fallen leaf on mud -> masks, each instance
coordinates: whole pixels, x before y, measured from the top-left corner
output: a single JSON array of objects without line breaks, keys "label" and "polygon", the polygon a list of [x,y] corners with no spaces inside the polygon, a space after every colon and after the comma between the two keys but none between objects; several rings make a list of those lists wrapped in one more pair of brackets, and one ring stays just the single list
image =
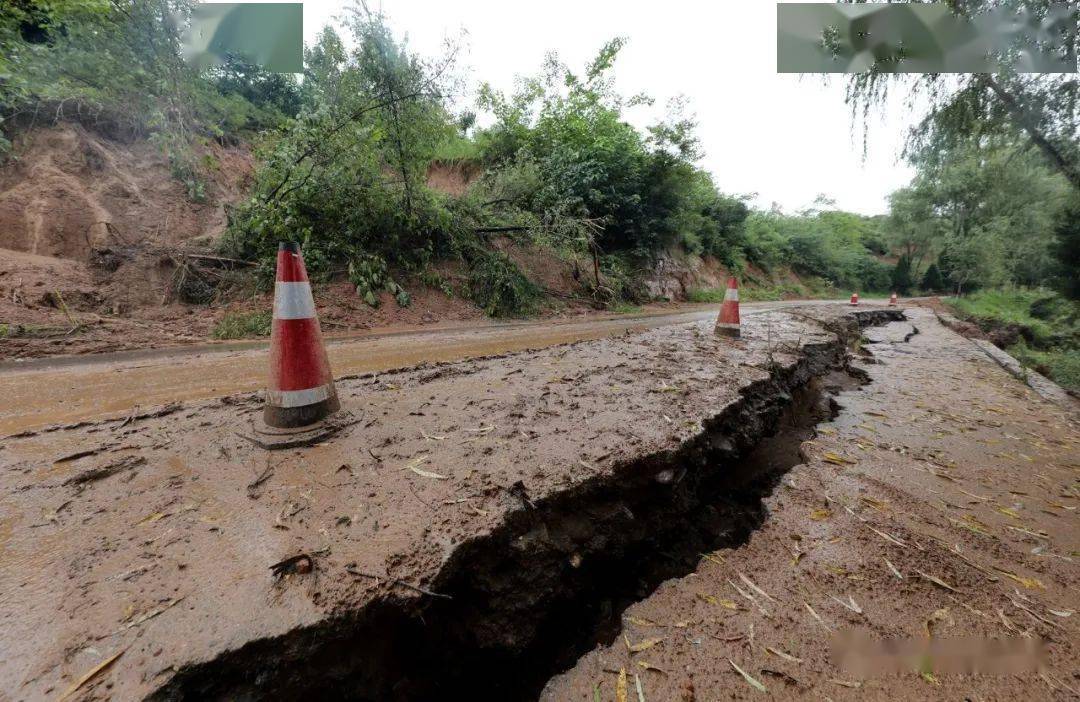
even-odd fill
[{"label": "fallen leaf on mud", "polygon": [[136,522],[135,525],[140,525],[146,523],[152,523],[160,520],[166,517],[171,516],[171,513],[159,512],[147,516]]},{"label": "fallen leaf on mud", "polygon": [[665,639],[663,637],[658,637],[654,638],[650,638],[633,645],[627,644],[628,650],[632,653],[638,653],[653,647]]},{"label": "fallen leaf on mud", "polygon": [[931,684],[936,686],[940,686],[940,682],[931,672],[923,671],[920,675],[925,681]]},{"label": "fallen leaf on mud", "polygon": [[109,667],[124,653],[126,649],[121,649],[117,653],[106,659],[90,670],[82,676],[75,682],[58,698],[58,702],[65,699],[77,691],[90,680]]},{"label": "fallen leaf on mud", "polygon": [[1010,525],[1006,525],[1006,528],[1015,531],[1038,538],[1045,539],[1049,539],[1049,534],[1046,532],[1041,530],[1037,532],[1022,527],[1018,527]]},{"label": "fallen leaf on mud", "polygon": [[768,693],[767,688],[760,682],[738,666],[733,660],[729,659],[729,662],[733,669],[741,675],[746,681],[746,682],[759,691],[763,693]]},{"label": "fallen leaf on mud", "polygon": [[421,465],[430,459],[430,454],[420,454],[408,462],[404,467],[407,469],[411,470]]},{"label": "fallen leaf on mud", "polygon": [[624,621],[640,626],[662,626],[650,620],[631,616],[625,616]]},{"label": "fallen leaf on mud", "polygon": [[413,467],[409,469],[416,474],[423,477],[441,480],[447,480],[450,478],[447,476],[432,472],[423,470],[419,468]]},{"label": "fallen leaf on mud", "polygon": [[826,630],[831,631],[831,629],[812,607],[812,606],[804,602],[804,607],[808,610],[815,620],[823,626]]},{"label": "fallen leaf on mud", "polygon": [[185,597],[181,597],[169,601],[167,604],[157,609],[143,615],[138,618],[127,623],[124,627],[125,629],[137,626],[163,613],[185,599]]},{"label": "fallen leaf on mud", "polygon": [[851,688],[860,688],[862,683],[855,681],[846,681],[834,678],[829,680],[829,682],[846,687]]},{"label": "fallen leaf on mud", "polygon": [[616,687],[616,698],[617,702],[627,702],[628,698],[628,682],[625,668],[621,668],[619,672]]},{"label": "fallen leaf on mud", "polygon": [[828,509],[824,508],[820,508],[814,510],[810,512],[810,519],[817,521],[827,519],[832,516],[832,512]]},{"label": "fallen leaf on mud", "polygon": [[1066,618],[1072,616],[1075,612],[1075,610],[1058,610],[1048,609],[1049,612],[1054,615],[1062,618]]},{"label": "fallen leaf on mud", "polygon": [[950,585],[943,580],[935,576],[925,573],[920,570],[916,570],[915,572],[922,577],[937,585],[950,591],[959,593],[959,590]]},{"label": "fallen leaf on mud", "polygon": [[822,455],[822,459],[826,462],[837,465],[854,465],[856,461],[843,457],[833,452],[826,452]]},{"label": "fallen leaf on mud", "polygon": [[978,519],[971,515],[965,515],[962,521],[949,517],[949,521],[956,526],[985,536],[994,536],[988,530],[985,524],[981,523]]},{"label": "fallen leaf on mud", "polygon": [[887,541],[896,545],[907,548],[907,544],[899,539],[877,529],[867,524],[866,527]]},{"label": "fallen leaf on mud", "polygon": [[593,689],[593,698],[594,702],[601,702],[600,683],[595,683]]},{"label": "fallen leaf on mud", "polygon": [[899,570],[887,559],[882,558],[890,570],[898,579],[903,580],[903,577]]},{"label": "fallen leaf on mud", "polygon": [[765,651],[790,662],[798,663],[802,663],[803,660],[777,649],[767,646],[766,645]]},{"label": "fallen leaf on mud", "polygon": [[1010,508],[1001,507],[997,507],[997,511],[1008,516],[1016,519],[1020,519],[1020,515],[1014,510]]},{"label": "fallen leaf on mud", "polygon": [[728,582],[740,595],[755,605],[761,614],[767,619],[771,619],[770,613],[760,605],[756,601],[753,596],[743,590],[737,585],[729,579]]},{"label": "fallen leaf on mud", "polygon": [[703,601],[707,603],[715,605],[719,603],[718,599],[714,596],[708,594],[702,593],[696,593],[696,596]]},{"label": "fallen leaf on mud", "polygon": [[743,582],[757,593],[778,604],[781,602],[767,593],[750,580],[746,575],[741,572],[738,572],[738,576]]},{"label": "fallen leaf on mud", "polygon": [[862,608],[855,602],[851,596],[848,597],[849,603],[847,603],[834,596],[830,595],[831,598],[842,606],[857,614],[862,614],[863,612]]},{"label": "fallen leaf on mud", "polygon": [[646,661],[637,661],[637,665],[644,669],[644,670],[656,672],[667,675],[667,671]]},{"label": "fallen leaf on mud", "polygon": [[639,702],[646,702],[641,682],[639,676],[635,673],[634,677],[635,679],[635,686]]},{"label": "fallen leaf on mud", "polygon": [[985,497],[974,494],[966,491],[962,489],[958,490],[964,494],[968,496],[983,502],[992,500],[990,497]]},{"label": "fallen leaf on mud", "polygon": [[701,555],[706,559],[721,565],[725,563],[723,557],[715,553],[702,553]]},{"label": "fallen leaf on mud", "polygon": [[992,566],[997,571],[1009,578],[1022,585],[1027,589],[1045,589],[1045,587],[1041,581],[1036,578],[1029,578],[1020,576],[1013,572]]},{"label": "fallen leaf on mud", "polygon": [[940,472],[928,467],[926,470],[932,475],[939,478],[952,482],[956,482],[956,479],[951,475],[945,472]]},{"label": "fallen leaf on mud", "polygon": [[422,429],[420,429],[420,433],[422,437],[427,440],[442,441],[448,437],[441,435],[429,435]]}]

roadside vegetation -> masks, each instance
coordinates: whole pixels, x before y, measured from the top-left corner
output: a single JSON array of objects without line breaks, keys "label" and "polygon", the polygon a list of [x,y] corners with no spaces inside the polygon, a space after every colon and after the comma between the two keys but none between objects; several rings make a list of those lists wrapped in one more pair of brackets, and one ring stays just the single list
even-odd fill
[{"label": "roadside vegetation", "polygon": [[980,291],[965,297],[949,299],[947,303],[959,317],[977,325],[998,345],[1006,349],[1026,366],[1034,369],[1072,391],[1080,391],[1080,304],[1052,291],[1016,288]]},{"label": "roadside vegetation", "polygon": [[257,312],[230,312],[225,314],[214,327],[211,333],[212,338],[220,340],[249,338],[270,336],[273,314],[269,311],[259,311]]},{"label": "roadside vegetation", "polygon": [[[892,194],[889,214],[871,217],[842,211],[825,195],[801,212],[753,208],[751,195],[721,192],[705,169],[691,106],[679,98],[666,105],[665,116],[643,130],[629,124],[632,111],[653,101],[646,95],[622,96],[615,89],[614,72],[625,38],[613,38],[584,67],[568,66],[553,52],[509,94],[482,83],[477,104],[463,107],[458,45],[451,40],[440,57],[419,56],[389,30],[384,17],[361,2],[344,12],[339,31],[327,26],[305,50],[303,77],[267,73],[238,56],[200,73],[181,59],[180,32],[190,0],[61,0],[49,3],[20,0],[0,12],[0,128],[0,157],[18,158],[12,142],[21,131],[57,121],[75,121],[117,140],[149,139],[158,146],[193,201],[206,198],[207,143],[250,143],[259,162],[248,197],[229,209],[229,225],[218,246],[223,256],[257,263],[255,278],[269,285],[278,241],[300,241],[314,282],[347,279],[366,303],[375,307],[385,291],[402,307],[412,303],[408,287],[436,282],[445,293],[469,298],[492,316],[528,316],[545,308],[547,291],[492,241],[508,239],[572,264],[579,296],[607,309],[648,301],[643,279],[663,258],[712,257],[743,281],[744,299],[925,292],[963,294],[1005,286],[1050,287],[1080,295],[1080,187],[1073,176],[1077,164],[1075,98],[1075,76],[991,81],[963,78],[955,90],[934,92],[934,112],[913,129],[907,156],[918,172],[910,185]],[[425,177],[432,163],[467,164],[479,177],[459,196],[430,189]],[[890,80],[916,81],[911,90],[938,86],[935,78],[853,77],[849,98],[868,114]],[[468,275],[451,286],[436,272],[443,262],[458,262]],[[720,290],[691,290],[691,300],[710,301],[723,297]],[[1006,99],[1025,96],[1022,115]]]}]

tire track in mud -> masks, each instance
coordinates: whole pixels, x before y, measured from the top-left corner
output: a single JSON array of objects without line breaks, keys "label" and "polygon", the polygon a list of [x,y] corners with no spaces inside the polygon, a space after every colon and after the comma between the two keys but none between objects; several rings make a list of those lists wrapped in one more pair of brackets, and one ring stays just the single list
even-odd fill
[{"label": "tire track in mud", "polygon": [[[848,365],[848,346],[860,338],[855,324],[829,327],[837,335],[831,342],[805,345],[795,366],[771,368],[769,377],[745,387],[738,401],[704,423],[702,431],[676,448],[630,460],[611,473],[533,502],[523,488],[516,493],[522,503],[497,530],[462,543],[429,586],[439,596],[392,592],[357,611],[343,611],[328,621],[275,638],[254,641],[213,660],[180,670],[154,695],[154,699],[294,699],[316,697],[368,700],[474,699],[535,700],[547,681],[591,648],[614,639],[623,609],[648,595],[665,580],[693,573],[704,553],[744,543],[766,518],[763,501],[787,470],[799,462],[798,445],[813,434],[814,424],[832,417],[837,408],[830,395],[869,379]],[[898,310],[856,312],[860,327],[903,318]]]}]

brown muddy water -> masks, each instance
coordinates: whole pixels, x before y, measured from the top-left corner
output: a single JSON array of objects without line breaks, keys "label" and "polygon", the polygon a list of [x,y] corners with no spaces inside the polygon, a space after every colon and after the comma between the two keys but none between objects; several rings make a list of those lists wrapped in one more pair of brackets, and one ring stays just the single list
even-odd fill
[{"label": "brown muddy water", "polygon": [[[69,357],[0,363],[0,395],[6,399],[0,408],[0,436],[52,425],[98,419],[153,406],[259,390],[265,385],[267,372],[265,342],[244,342],[231,345],[121,353],[96,357]],[[686,312],[619,316],[613,318],[498,324],[459,329],[401,333],[372,334],[357,338],[330,339],[326,346],[336,377],[527,350],[704,320],[716,315],[714,307]],[[743,304],[745,315],[792,305],[793,301]]]}]

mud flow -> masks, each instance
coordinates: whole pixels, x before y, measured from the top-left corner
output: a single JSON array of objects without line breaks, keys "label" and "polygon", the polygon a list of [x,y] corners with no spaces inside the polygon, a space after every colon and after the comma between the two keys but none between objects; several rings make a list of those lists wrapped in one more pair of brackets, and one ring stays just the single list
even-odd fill
[{"label": "mud flow", "polygon": [[762,382],[737,405],[705,426],[703,433],[672,452],[648,456],[607,478],[535,503],[521,493],[522,507],[499,529],[463,545],[443,570],[444,576],[420,597],[385,599],[322,626],[293,632],[277,640],[258,641],[208,663],[178,672],[158,699],[286,699],[423,700],[432,699],[535,700],[549,679],[572,666],[589,649],[614,641],[620,630],[621,613],[631,604],[648,596],[664,581],[692,573],[706,553],[743,544],[768,516],[762,502],[790,468],[800,462],[800,444],[814,435],[814,425],[836,415],[835,393],[861,385],[864,374],[844,368],[835,351],[813,368]]}]

